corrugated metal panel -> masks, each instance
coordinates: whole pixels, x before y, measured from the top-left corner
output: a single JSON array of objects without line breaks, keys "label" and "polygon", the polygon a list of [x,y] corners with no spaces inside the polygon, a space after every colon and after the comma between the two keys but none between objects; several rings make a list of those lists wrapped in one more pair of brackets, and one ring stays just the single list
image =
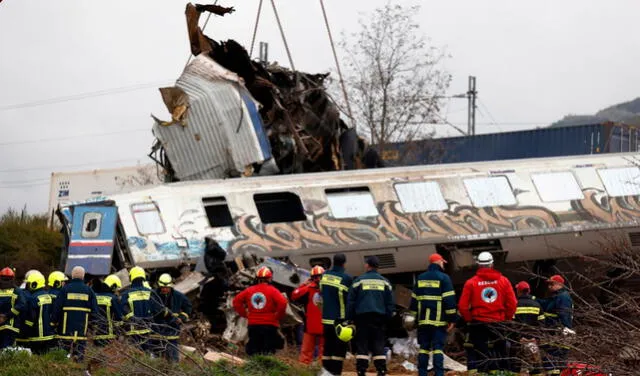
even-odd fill
[{"label": "corrugated metal panel", "polygon": [[227,172],[233,170],[242,172],[246,166],[255,163],[260,163],[271,157],[270,146],[258,110],[257,104],[243,85],[236,80],[232,80],[233,75],[206,56],[201,55],[192,61],[177,82],[176,86],[182,89],[189,96],[189,107],[186,127],[176,124],[169,126],[154,125],[154,133],[164,147],[178,178],[182,180],[195,180],[221,178],[227,176]]},{"label": "corrugated metal panel", "polygon": [[411,143],[398,143],[389,145],[383,153],[383,159],[390,165],[410,165],[500,160],[594,154],[603,153],[637,151],[639,132],[634,128],[625,127],[609,124],[595,124],[581,126],[537,129],[533,130],[436,139],[419,141]]}]

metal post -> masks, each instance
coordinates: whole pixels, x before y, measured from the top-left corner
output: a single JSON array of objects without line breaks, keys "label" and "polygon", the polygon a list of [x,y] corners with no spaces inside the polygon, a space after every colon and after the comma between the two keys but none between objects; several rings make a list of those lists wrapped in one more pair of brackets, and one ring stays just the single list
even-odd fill
[{"label": "metal post", "polygon": [[268,43],[266,42],[260,42],[259,47],[259,61],[265,65],[268,64]]},{"label": "metal post", "polygon": [[476,123],[475,121],[476,99],[477,94],[476,87],[476,76],[469,76],[469,88],[467,93],[468,101],[468,135],[475,135],[475,127]]}]

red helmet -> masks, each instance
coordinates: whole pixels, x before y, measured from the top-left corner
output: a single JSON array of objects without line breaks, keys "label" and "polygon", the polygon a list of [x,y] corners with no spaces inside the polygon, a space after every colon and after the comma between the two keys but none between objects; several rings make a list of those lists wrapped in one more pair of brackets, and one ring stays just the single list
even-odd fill
[{"label": "red helmet", "polygon": [[12,268],[6,267],[1,270],[0,271],[0,277],[7,278],[15,278],[15,273]]},{"label": "red helmet", "polygon": [[311,270],[311,277],[323,275],[322,274],[326,271],[325,270],[322,266],[316,265],[318,266],[314,266]]},{"label": "red helmet", "polygon": [[262,266],[257,270],[256,275],[257,278],[269,279],[272,278],[273,275],[271,269],[265,266]]}]

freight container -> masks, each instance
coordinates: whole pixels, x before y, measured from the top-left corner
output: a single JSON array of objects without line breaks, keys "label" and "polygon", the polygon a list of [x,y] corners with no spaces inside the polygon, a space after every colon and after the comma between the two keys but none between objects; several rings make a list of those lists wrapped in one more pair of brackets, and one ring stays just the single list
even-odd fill
[{"label": "freight container", "polygon": [[93,198],[103,197],[107,195],[130,190],[135,187],[162,184],[162,178],[158,173],[155,165],[146,164],[144,165],[107,169],[96,169],[87,171],[67,172],[55,172],[51,174],[50,196],[48,213],[52,222],[54,217],[54,213],[60,203],[82,201]]},{"label": "freight container", "polygon": [[604,123],[578,126],[540,129],[468,136],[435,139],[389,144],[383,150],[382,157],[386,164],[392,166],[449,163],[516,159],[561,156],[582,155],[638,151],[638,138],[640,134],[637,128],[613,123]]}]

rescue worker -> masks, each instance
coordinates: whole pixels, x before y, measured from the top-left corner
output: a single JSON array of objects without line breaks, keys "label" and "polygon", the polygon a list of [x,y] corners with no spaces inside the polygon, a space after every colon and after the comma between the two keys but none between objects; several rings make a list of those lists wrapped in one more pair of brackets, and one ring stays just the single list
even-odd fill
[{"label": "rescue worker", "polygon": [[120,301],[116,294],[117,290],[121,288],[122,284],[120,278],[115,275],[110,275],[105,278],[103,282],[93,287],[96,294],[98,309],[95,325],[95,330],[93,338],[95,346],[102,347],[107,345],[112,341],[117,338],[116,329],[121,323],[123,317],[122,308]]},{"label": "rescue worker", "polygon": [[21,317],[27,308],[25,299],[22,290],[15,286],[15,273],[13,269],[6,267],[0,270],[0,350],[5,348],[14,346],[16,338],[21,329]]},{"label": "rescue worker", "polygon": [[88,327],[90,320],[94,318],[98,312],[97,301],[95,294],[91,288],[84,283],[85,271],[83,267],[79,266],[75,266],[72,270],[71,275],[71,281],[64,285],[55,300],[52,318],[52,322],[57,326],[59,342],[63,349],[67,350],[71,358],[79,362],[83,361],[86,344]]},{"label": "rescue worker", "polygon": [[458,308],[461,315],[469,325],[470,339],[474,347],[477,370],[481,373],[504,371],[508,370],[507,354],[503,323],[512,320],[516,311],[517,303],[514,291],[509,280],[493,268],[494,260],[490,252],[481,252],[477,259],[478,269],[475,276],[466,281],[459,302]]},{"label": "rescue worker", "polygon": [[356,359],[356,365],[358,376],[365,375],[369,365],[369,353],[373,354],[373,362],[379,376],[386,374],[385,335],[386,323],[393,316],[395,305],[391,285],[388,280],[378,273],[379,259],[375,256],[368,256],[365,266],[366,272],[354,280],[349,292],[347,310],[347,319],[354,320],[356,329],[355,337]]},{"label": "rescue worker", "polygon": [[152,352],[153,343],[149,339],[152,332],[152,326],[155,321],[165,320],[165,322],[170,322],[172,318],[171,313],[161,302],[159,297],[154,291],[144,286],[146,279],[146,271],[142,268],[137,266],[130,269],[129,274],[131,285],[126,291],[122,293],[120,300],[123,308],[123,317],[126,327],[125,335],[130,339],[132,343],[144,352]]},{"label": "rescue worker", "polygon": [[322,356],[324,343],[323,336],[322,311],[322,298],[319,283],[325,271],[323,267],[318,265],[312,268],[310,279],[293,291],[291,297],[293,301],[301,303],[304,305],[305,318],[304,323],[304,333],[299,361],[304,364],[309,364],[313,361],[316,343],[319,349],[318,355]]},{"label": "rescue worker", "polygon": [[[517,296],[517,306],[514,318],[515,323],[514,328],[514,332],[511,338],[511,350],[510,352],[512,361],[510,370],[513,372],[519,372],[525,364],[522,359],[525,346],[533,346],[537,349],[536,342],[536,333],[544,323],[545,317],[541,305],[537,299],[530,294],[531,289],[529,284],[524,281],[520,281],[515,285]],[[541,374],[541,370],[536,367],[529,373],[532,376]],[[532,358],[525,363],[535,363]]]},{"label": "rescue worker", "polygon": [[48,293],[55,298],[59,293],[64,284],[68,279],[65,274],[59,271],[54,271],[49,274],[47,282],[48,289]]},{"label": "rescue worker", "polygon": [[418,368],[419,376],[427,376],[430,355],[433,355],[433,365],[436,376],[444,376],[444,347],[448,331],[452,330],[455,325],[457,314],[455,293],[450,277],[444,273],[444,266],[446,262],[440,254],[434,253],[429,258],[429,265],[427,271],[419,275],[413,289],[410,310],[410,319],[415,320],[417,314],[418,330],[418,342],[420,346],[418,358]]},{"label": "rescue worker", "polygon": [[20,327],[20,331],[17,336],[16,341],[17,345],[23,347],[28,348],[29,346],[28,339],[29,335],[33,322],[32,322],[30,302],[31,293],[27,288],[27,280],[32,273],[38,273],[38,270],[33,269],[26,272],[22,283],[20,287],[20,291],[21,291],[25,301],[25,307],[19,318]]},{"label": "rescue worker", "polygon": [[272,272],[267,266],[261,266],[256,273],[257,283],[239,293],[233,300],[233,306],[235,310],[240,316],[248,319],[248,332],[249,340],[246,346],[246,353],[250,356],[257,354],[263,354],[267,355],[275,353],[280,339],[278,329],[280,325],[280,321],[285,315],[288,302],[286,298],[280,293],[280,291],[270,284],[273,276]]},{"label": "rescue worker", "polygon": [[[548,279],[548,288],[552,295],[549,299],[542,299],[541,303],[544,309],[545,321],[546,326],[554,330],[555,334],[564,336],[574,334],[573,327],[573,302],[569,292],[565,285],[565,279],[559,275],[554,275]],[[544,346],[545,353],[543,366],[547,374],[560,374],[562,370],[566,368],[569,351],[569,347],[559,344],[552,344]]]},{"label": "rescue worker", "polygon": [[336,325],[340,324],[346,320],[346,315],[347,295],[352,282],[352,277],[345,272],[346,258],[344,254],[338,253],[333,256],[333,267],[324,273],[320,282],[320,289],[322,300],[322,316],[324,347],[322,359],[323,368],[330,373],[334,375],[341,375],[344,362],[347,350],[348,343],[338,338],[336,331]]},{"label": "rescue worker", "polygon": [[47,353],[55,345],[55,329],[52,325],[51,320],[54,298],[45,288],[46,282],[45,277],[39,272],[35,272],[30,274],[26,281],[26,288],[30,291],[29,304],[30,313],[29,314],[30,320],[26,322],[27,328],[27,340],[32,353],[40,355]]},{"label": "rescue worker", "polygon": [[180,326],[188,321],[192,312],[192,305],[189,299],[183,294],[175,289],[171,275],[164,273],[159,278],[157,282],[158,286],[156,292],[160,298],[161,303],[171,311],[174,320],[170,326],[168,324],[156,326],[156,334],[159,338],[161,346],[161,353],[168,361],[178,362],[179,358],[178,343],[180,335]]}]

